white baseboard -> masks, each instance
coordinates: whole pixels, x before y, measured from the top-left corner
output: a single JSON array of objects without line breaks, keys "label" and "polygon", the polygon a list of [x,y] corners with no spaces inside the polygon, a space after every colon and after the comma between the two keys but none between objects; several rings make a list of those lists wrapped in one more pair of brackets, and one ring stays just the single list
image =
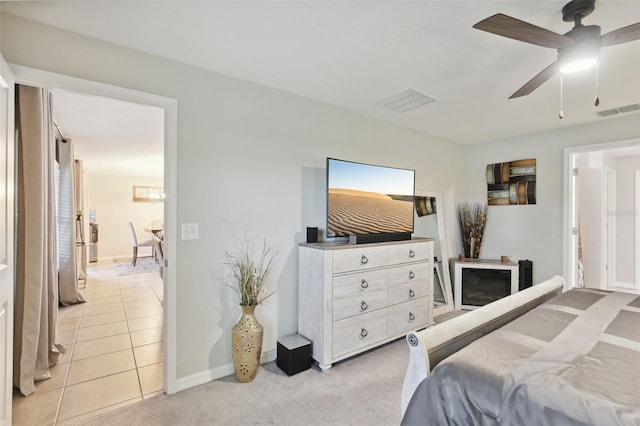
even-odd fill
[{"label": "white baseboard", "polygon": [[[109,261],[113,261],[116,259],[131,258],[131,253],[127,254],[114,256],[99,256],[98,258],[98,262]],[[143,256],[139,256],[139,258],[145,257]]]},{"label": "white baseboard", "polygon": [[[216,368],[200,372],[186,377],[176,379],[176,392],[178,392],[192,387],[207,383],[214,380],[234,374],[233,364],[231,363]],[[276,348],[262,353],[261,358],[261,364],[271,362],[276,360],[276,354],[277,356]]]},{"label": "white baseboard", "polygon": [[[98,262],[103,262],[107,261],[112,262],[116,260],[117,259],[131,259],[133,254],[129,253],[127,254],[112,256],[99,256],[98,258]],[[138,259],[147,258],[151,257],[151,253],[147,254],[141,251],[138,256]]]},{"label": "white baseboard", "polygon": [[615,286],[617,287],[624,288],[635,289],[636,287],[634,283],[630,283],[617,281],[616,282]]}]

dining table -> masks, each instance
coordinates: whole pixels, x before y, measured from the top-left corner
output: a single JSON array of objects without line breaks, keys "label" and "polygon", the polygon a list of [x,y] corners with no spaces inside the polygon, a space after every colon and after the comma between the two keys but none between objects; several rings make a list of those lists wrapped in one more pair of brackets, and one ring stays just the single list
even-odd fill
[{"label": "dining table", "polygon": [[163,231],[163,227],[161,226],[151,226],[149,227],[145,227],[143,228],[145,232],[148,232],[154,234],[155,236],[158,232]]}]

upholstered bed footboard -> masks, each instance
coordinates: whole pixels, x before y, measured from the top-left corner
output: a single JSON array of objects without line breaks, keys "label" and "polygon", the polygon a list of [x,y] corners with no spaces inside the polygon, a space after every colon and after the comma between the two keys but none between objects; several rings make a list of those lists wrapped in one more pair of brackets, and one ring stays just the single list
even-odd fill
[{"label": "upholstered bed footboard", "polygon": [[410,348],[410,356],[408,369],[403,386],[401,407],[403,416],[412,396],[420,382],[426,378],[433,367],[450,355],[456,352],[475,340],[508,323],[561,292],[565,282],[562,277],[556,276],[548,280],[469,312],[418,332],[410,332],[406,338]]}]

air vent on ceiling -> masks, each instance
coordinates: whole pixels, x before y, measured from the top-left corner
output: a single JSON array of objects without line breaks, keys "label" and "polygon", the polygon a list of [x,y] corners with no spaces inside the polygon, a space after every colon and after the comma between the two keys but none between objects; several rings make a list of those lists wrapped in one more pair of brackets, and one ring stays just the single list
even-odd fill
[{"label": "air vent on ceiling", "polygon": [[621,107],[619,109],[621,113],[625,113],[629,112],[636,111],[640,110],[640,104],[632,104],[634,105],[629,105]]},{"label": "air vent on ceiling", "polygon": [[375,102],[375,104],[397,113],[403,113],[420,107],[435,101],[437,99],[411,88],[405,90],[382,100]]},{"label": "air vent on ceiling", "polygon": [[608,117],[613,116],[619,114],[632,112],[636,111],[640,111],[640,104],[631,104],[633,105],[622,106],[624,107],[614,108],[597,112],[598,117]]}]

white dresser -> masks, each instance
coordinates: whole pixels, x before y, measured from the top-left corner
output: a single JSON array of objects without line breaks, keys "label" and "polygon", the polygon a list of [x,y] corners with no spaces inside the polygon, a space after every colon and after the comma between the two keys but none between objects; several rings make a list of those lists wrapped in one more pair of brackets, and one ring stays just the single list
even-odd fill
[{"label": "white dresser", "polygon": [[422,238],[407,241],[356,245],[343,243],[302,243],[299,247],[299,290],[298,333],[312,341],[313,357],[324,371],[334,363],[402,336],[408,331],[421,329],[432,324],[433,290],[433,239]]}]

